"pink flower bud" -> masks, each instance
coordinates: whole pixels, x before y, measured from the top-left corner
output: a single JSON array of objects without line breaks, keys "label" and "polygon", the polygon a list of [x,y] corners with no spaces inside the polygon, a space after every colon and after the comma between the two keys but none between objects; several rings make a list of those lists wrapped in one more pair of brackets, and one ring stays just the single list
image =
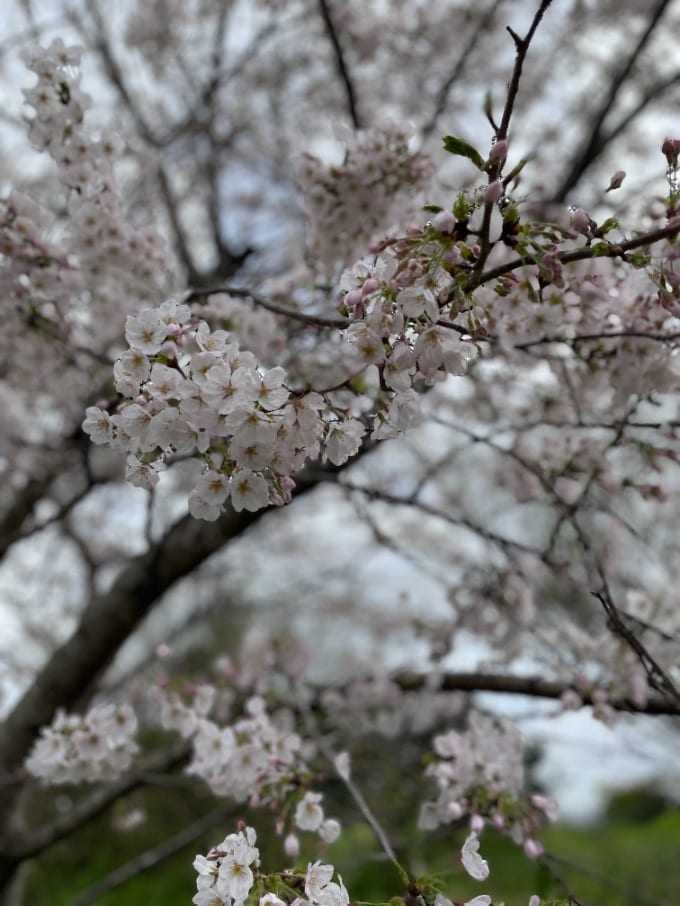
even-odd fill
[{"label": "pink flower bud", "polygon": [[364,283],[361,290],[364,297],[374,292],[380,288],[380,282],[375,278],[368,278]]},{"label": "pink flower bud", "polygon": [[508,141],[504,139],[496,142],[492,147],[490,151],[488,160],[492,163],[497,163],[503,160],[507,157],[508,147]]},{"label": "pink flower bud", "polygon": [[474,833],[479,834],[483,831],[485,824],[484,819],[481,815],[477,814],[472,814],[470,821],[470,830]]},{"label": "pink flower bud", "polygon": [[626,172],[621,170],[615,172],[611,179],[608,187],[605,192],[608,192],[619,188],[626,176]]},{"label": "pink flower bud", "polygon": [[587,213],[582,209],[577,208],[572,212],[571,219],[572,226],[577,232],[584,233],[589,233],[591,228],[591,219]]},{"label": "pink flower bud", "polygon": [[464,808],[459,802],[453,801],[447,804],[446,809],[447,814],[451,820],[457,820],[462,817],[464,813]]},{"label": "pink flower bud", "polygon": [[530,859],[535,860],[544,854],[544,849],[540,842],[532,838],[529,838],[524,841],[523,848],[526,856]]},{"label": "pink flower bud", "polygon": [[284,850],[287,856],[291,858],[297,858],[300,851],[300,845],[298,837],[295,834],[291,833],[286,836],[284,843]]},{"label": "pink flower bud", "polygon": [[666,138],[662,144],[662,152],[665,156],[670,167],[677,168],[678,164],[678,156],[680,153],[680,140],[674,139]]},{"label": "pink flower bud", "polygon": [[450,234],[453,230],[455,225],[455,219],[453,215],[450,211],[439,211],[432,220],[432,225],[438,232]]},{"label": "pink flower bud", "polygon": [[489,184],[484,193],[484,202],[494,204],[503,196],[503,185],[500,180],[496,180]]}]

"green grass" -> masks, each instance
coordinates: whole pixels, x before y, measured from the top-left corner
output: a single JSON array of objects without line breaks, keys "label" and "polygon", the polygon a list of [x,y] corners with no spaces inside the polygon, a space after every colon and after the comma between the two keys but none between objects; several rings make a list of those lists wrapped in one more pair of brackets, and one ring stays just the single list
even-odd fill
[{"label": "green grass", "polygon": [[[541,836],[547,851],[567,861],[553,864],[556,871],[586,906],[644,906],[645,902],[673,905],[680,903],[680,813],[676,809],[638,823],[620,821],[607,826],[585,829],[554,825]],[[143,804],[149,812],[149,822],[131,833],[114,832],[104,817],[51,850],[28,868],[23,902],[32,906],[69,906],[78,894],[125,862],[173,834],[214,807],[214,801],[194,792],[153,790],[137,797],[135,804]],[[464,901],[480,893],[491,893],[495,903],[504,901],[506,906],[526,906],[533,892],[547,899],[564,896],[564,889],[539,866],[526,860],[514,845],[493,831],[484,831],[482,853],[492,869],[488,882],[480,883],[469,878],[460,866],[459,853],[465,831],[421,835],[411,828],[398,836],[403,864],[415,875],[425,875],[453,900]],[[379,857],[372,834],[364,823],[348,826],[336,845],[319,850],[312,841],[298,862],[303,867],[308,859],[321,858],[336,864],[354,900],[378,904],[403,893],[395,870]],[[101,906],[186,906],[195,892],[195,874],[191,866],[194,854],[205,851],[235,827],[228,821],[159,866],[140,875],[95,902]],[[265,839],[265,828],[271,823],[267,815],[251,818],[260,831],[263,869],[277,869],[286,864],[279,838]]]}]

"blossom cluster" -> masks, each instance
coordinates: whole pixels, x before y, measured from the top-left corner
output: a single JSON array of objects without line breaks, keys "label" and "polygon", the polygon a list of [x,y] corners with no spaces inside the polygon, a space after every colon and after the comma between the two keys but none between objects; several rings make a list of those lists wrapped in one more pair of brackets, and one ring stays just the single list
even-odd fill
[{"label": "blossom cluster", "polygon": [[297,173],[311,227],[311,253],[314,259],[334,272],[336,264],[358,259],[378,230],[386,231],[397,212],[396,201],[403,207],[405,192],[423,186],[433,171],[432,163],[424,154],[409,150],[409,132],[393,123],[386,123],[348,137],[345,158],[341,165],[328,165],[310,154],[304,154],[298,164]]},{"label": "blossom cluster", "polygon": [[137,719],[132,708],[128,704],[118,705],[108,704],[95,706],[83,716],[58,712],[50,726],[42,728],[40,737],[34,745],[24,764],[28,773],[48,784],[112,781],[128,770],[138,749],[135,739],[137,728]]},{"label": "blossom cluster", "polygon": [[234,509],[255,511],[271,503],[280,504],[290,500],[294,482],[290,475],[319,454],[339,466],[357,451],[365,431],[362,422],[331,406],[320,393],[290,393],[286,371],[279,366],[264,370],[252,353],[241,350],[235,337],[224,330],[211,330],[206,321],[192,322],[190,308],[170,299],[155,310],[148,309],[126,320],[126,336],[131,348],[121,356],[114,367],[115,388],[128,399],[114,416],[99,407],[88,407],[83,428],[94,441],[128,453],[126,477],[133,485],[153,489],[168,457],[195,455],[205,465],[189,497],[189,508],[194,517],[217,520],[228,497]]},{"label": "blossom cluster", "polygon": [[[256,845],[256,830],[249,826],[238,832],[230,834],[219,844],[211,849],[206,856],[197,855],[192,866],[197,872],[197,892],[191,901],[197,906],[243,906],[255,883],[257,873],[261,885],[267,883],[267,876],[259,873],[260,861],[259,851]],[[341,878],[333,882],[334,866],[317,861],[308,865],[304,878],[299,879],[304,888],[306,898],[295,897],[289,906],[349,906],[349,896]],[[274,893],[266,892],[260,896],[259,906],[287,906],[283,899]],[[289,885],[294,879],[288,874],[285,879]]]},{"label": "blossom cluster", "polygon": [[[90,97],[81,91],[79,65],[83,48],[66,46],[58,37],[48,47],[32,46],[22,54],[26,64],[38,77],[37,85],[24,91],[25,102],[32,110],[29,133],[30,141],[38,150],[48,152],[57,165],[61,182],[69,189],[69,244],[76,259],[81,278],[96,300],[120,298],[121,291],[157,293],[164,283],[166,251],[162,240],[154,230],[133,228],[124,218],[113,169],[114,162],[121,157],[124,145],[116,133],[106,132],[94,137],[84,125],[85,113],[91,103]],[[50,267],[49,257],[41,266]]]},{"label": "blossom cluster", "polygon": [[[321,794],[306,789],[300,796],[301,778],[311,776],[306,757],[312,750],[292,729],[285,713],[269,716],[262,698],[255,696],[247,700],[244,715],[229,725],[221,726],[206,716],[213,698],[210,687],[203,687],[191,707],[184,706],[175,696],[161,701],[160,715],[164,728],[177,730],[192,741],[192,759],[186,770],[205,781],[215,795],[233,798],[239,802],[247,801],[252,805],[270,805],[276,808],[282,803],[296,802],[292,823],[298,830],[315,832],[327,843],[333,842],[340,835],[340,824],[334,819],[326,817],[321,802]],[[291,834],[287,840],[287,849],[298,849],[295,835]]]},{"label": "blossom cluster", "polygon": [[246,827],[244,831],[230,834],[205,856],[197,855],[192,866],[198,872],[197,883],[197,892],[191,901],[197,906],[242,906],[251,890],[254,882],[253,869],[258,869],[260,862],[259,851],[256,845],[256,831],[251,827]]},{"label": "blossom cluster", "polygon": [[534,834],[546,816],[556,818],[556,809],[551,801],[541,795],[523,796],[524,769],[523,764],[524,745],[522,736],[515,724],[507,720],[493,719],[474,712],[470,715],[468,732],[462,734],[452,730],[433,739],[435,759],[426,769],[426,775],[435,779],[439,792],[437,799],[425,802],[421,808],[418,825],[427,831],[470,815],[473,834],[463,851],[470,866],[475,866],[471,872],[485,873],[476,855],[476,835],[484,828],[486,819],[517,842],[522,842],[528,855],[536,857],[541,851]]},{"label": "blossom cluster", "polygon": [[442,253],[438,238],[429,239],[430,229],[387,245],[373,263],[360,261],[342,275],[343,305],[353,321],[346,331],[346,340],[355,346],[359,359],[364,366],[377,366],[385,391],[374,421],[373,436],[377,439],[390,438],[421,421],[421,408],[413,386],[416,380],[430,384],[465,372],[467,360],[473,356],[475,347],[461,339],[461,333],[440,323],[440,295],[450,283],[450,273],[438,264]]}]

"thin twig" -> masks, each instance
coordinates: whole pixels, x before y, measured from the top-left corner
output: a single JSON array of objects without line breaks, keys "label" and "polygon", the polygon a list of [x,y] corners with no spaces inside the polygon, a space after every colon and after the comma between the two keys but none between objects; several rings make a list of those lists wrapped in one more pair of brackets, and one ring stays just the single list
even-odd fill
[{"label": "thin twig", "polygon": [[338,33],[326,0],[318,0],[319,8],[327,34],[332,45],[335,56],[337,69],[345,90],[349,115],[355,129],[362,129],[362,123],[358,108],[356,89],[348,68],[344,53],[340,42]]},{"label": "thin twig", "polygon": [[185,298],[186,302],[202,301],[210,295],[225,294],[250,300],[256,305],[276,314],[310,325],[321,327],[330,327],[340,329],[348,327],[350,323],[349,319],[338,317],[330,317],[302,312],[277,303],[251,290],[244,288],[224,285],[215,287],[192,289]]},{"label": "thin twig", "polygon": [[500,6],[506,0],[495,0],[484,15],[479,20],[477,26],[472,35],[463,41],[462,51],[453,65],[449,75],[440,88],[436,99],[434,109],[430,117],[422,128],[422,138],[428,138],[435,130],[439,118],[446,108],[447,103],[451,89],[460,77],[469,59],[476,48],[480,39],[488,30]]}]

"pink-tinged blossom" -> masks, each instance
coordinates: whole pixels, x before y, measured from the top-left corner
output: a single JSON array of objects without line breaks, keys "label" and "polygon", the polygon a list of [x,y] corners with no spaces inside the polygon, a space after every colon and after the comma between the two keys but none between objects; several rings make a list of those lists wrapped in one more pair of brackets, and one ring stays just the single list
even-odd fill
[{"label": "pink-tinged blossom", "polygon": [[276,895],[272,893],[266,893],[261,896],[259,902],[259,906],[286,906],[286,903],[280,898]]},{"label": "pink-tinged blossom", "polygon": [[134,316],[127,316],[125,328],[125,336],[129,345],[147,354],[154,354],[158,352],[167,334],[167,328],[156,311],[147,309]]},{"label": "pink-tinged blossom", "polygon": [[325,441],[324,460],[329,460],[336,465],[341,465],[357,452],[361,444],[361,440],[365,433],[365,427],[354,418],[343,422],[331,423]]},{"label": "pink-tinged blossom", "polygon": [[254,882],[254,874],[252,869],[259,867],[259,851],[255,845],[256,835],[253,827],[246,827],[244,831],[229,835],[205,857],[201,855],[197,856],[193,864],[198,876],[196,880],[197,892],[192,901],[196,906],[212,906],[218,902],[229,906],[242,906],[249,894]]},{"label": "pink-tinged blossom", "polygon": [[130,705],[109,705],[97,705],[84,715],[69,715],[59,711],[50,726],[42,729],[40,737],[34,745],[25,762],[26,771],[48,784],[91,782],[106,782],[116,779],[128,770],[138,749],[135,739],[137,728],[137,719]]},{"label": "pink-tinged blossom", "polygon": [[299,829],[307,831],[318,831],[324,819],[324,813],[320,803],[323,795],[308,791],[304,795],[302,800],[298,803],[295,814],[295,824]]},{"label": "pink-tinged blossom", "polygon": [[317,862],[313,864],[309,864],[305,880],[305,892],[310,902],[316,906],[349,906],[349,896],[341,878],[338,883],[331,880],[334,872],[333,866]]},{"label": "pink-tinged blossom", "polygon": [[437,893],[434,902],[434,906],[453,906],[452,901],[447,897],[441,893]]},{"label": "pink-tinged blossom", "polygon": [[138,459],[133,454],[127,457],[125,474],[126,480],[131,484],[137,487],[147,490],[153,490],[157,485],[159,478],[159,472],[165,468],[165,464],[161,462],[144,463]]},{"label": "pink-tinged blossom", "polygon": [[334,865],[326,864],[322,864],[319,860],[318,862],[308,864],[305,880],[305,892],[310,901],[318,903],[324,889],[331,880],[334,872]]},{"label": "pink-tinged blossom", "polygon": [[544,853],[544,848],[540,842],[531,838],[529,838],[524,841],[523,848],[526,856],[530,859],[535,860],[541,857]]},{"label": "pink-tinged blossom", "polygon": [[325,843],[330,844],[336,841],[339,837],[341,833],[341,825],[336,819],[330,818],[326,818],[321,824],[318,830],[319,836]]},{"label": "pink-tinged blossom", "polygon": [[482,894],[474,897],[474,898],[464,903],[464,906],[491,906],[492,900],[489,895]]},{"label": "pink-tinged blossom", "polygon": [[467,838],[461,850],[461,860],[464,867],[468,873],[476,880],[481,881],[485,880],[489,875],[489,870],[488,863],[483,859],[479,853],[479,839],[476,833],[471,833]]},{"label": "pink-tinged blossom", "polygon": [[269,487],[264,477],[247,469],[241,469],[232,475],[231,488],[231,501],[234,508],[237,512],[245,509],[252,512],[267,506],[269,499]]},{"label": "pink-tinged blossom", "polygon": [[86,410],[86,417],[82,425],[83,431],[90,436],[91,441],[97,445],[110,444],[113,439],[114,434],[114,430],[109,413],[97,407],[88,407]]}]

